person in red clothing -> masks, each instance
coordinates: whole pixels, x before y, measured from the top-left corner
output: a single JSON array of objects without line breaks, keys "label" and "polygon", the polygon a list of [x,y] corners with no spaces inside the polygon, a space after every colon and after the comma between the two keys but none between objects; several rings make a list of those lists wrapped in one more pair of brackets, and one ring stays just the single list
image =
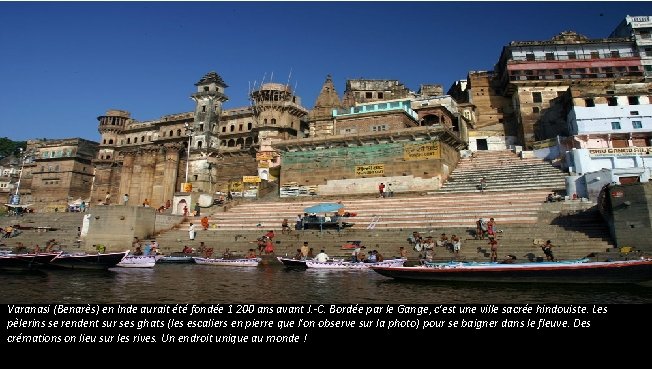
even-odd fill
[{"label": "person in red clothing", "polygon": [[378,185],[379,195],[381,198],[385,197],[385,184],[381,182],[379,186]]}]

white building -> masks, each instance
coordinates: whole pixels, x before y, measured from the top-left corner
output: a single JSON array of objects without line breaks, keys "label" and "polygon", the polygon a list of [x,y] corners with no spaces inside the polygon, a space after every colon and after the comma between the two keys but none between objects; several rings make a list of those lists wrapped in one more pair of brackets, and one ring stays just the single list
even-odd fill
[{"label": "white building", "polygon": [[641,63],[644,69],[646,80],[652,79],[652,16],[631,16],[627,15],[624,20],[620,23],[609,37],[630,37],[634,39],[641,58]]}]

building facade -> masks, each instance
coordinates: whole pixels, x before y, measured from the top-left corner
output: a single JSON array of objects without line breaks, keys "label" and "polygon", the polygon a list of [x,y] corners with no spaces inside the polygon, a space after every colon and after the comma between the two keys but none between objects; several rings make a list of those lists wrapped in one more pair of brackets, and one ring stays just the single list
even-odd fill
[{"label": "building facade", "polygon": [[627,15],[623,21],[619,24],[609,37],[613,38],[618,37],[630,38],[634,40],[639,54],[641,58],[641,63],[644,70],[646,80],[648,81],[652,79],[652,16],[631,16]]}]

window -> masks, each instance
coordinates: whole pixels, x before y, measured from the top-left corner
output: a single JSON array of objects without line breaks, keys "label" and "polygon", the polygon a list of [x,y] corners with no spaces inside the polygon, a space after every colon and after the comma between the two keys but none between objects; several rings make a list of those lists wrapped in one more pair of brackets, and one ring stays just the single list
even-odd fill
[{"label": "window", "polygon": [[197,144],[197,148],[201,149],[203,144],[203,143],[202,141],[198,141]]},{"label": "window", "polygon": [[104,139],[103,142],[103,144],[106,144],[106,139]]},{"label": "window", "polygon": [[209,91],[209,87],[208,86],[204,86],[203,89],[204,92],[208,92]]},{"label": "window", "polygon": [[554,53],[550,52],[545,54],[545,59],[548,60],[554,60]]},{"label": "window", "polygon": [[629,105],[639,105],[639,101],[638,96],[628,96],[628,99]]},{"label": "window", "polygon": [[271,119],[271,124],[274,125],[276,125],[276,119],[274,118]]},{"label": "window", "polygon": [[642,122],[640,121],[632,121],[632,125],[634,129],[641,129],[642,127]]},{"label": "window", "polygon": [[131,143],[131,142],[130,138],[127,138],[127,144]]},{"label": "window", "polygon": [[620,130],[621,128],[620,122],[611,122],[611,126],[613,130]]},{"label": "window", "polygon": [[588,107],[595,107],[595,103],[593,99],[592,98],[589,98],[585,99],[585,106]]},{"label": "window", "polygon": [[533,102],[536,103],[541,103],[542,101],[542,96],[541,92],[533,92],[532,94]]},{"label": "window", "polygon": [[230,132],[234,132],[235,130],[235,125],[230,125]]},{"label": "window", "polygon": [[172,137],[173,137],[173,130],[170,130],[169,132],[169,136]]},{"label": "window", "polygon": [[242,131],[243,129],[243,124],[239,124],[239,131]]},{"label": "window", "polygon": [[247,129],[250,130],[252,129],[252,124],[250,121],[247,125]]},{"label": "window", "polygon": [[568,52],[568,59],[577,59],[576,53],[574,52]]},{"label": "window", "polygon": [[619,56],[619,51],[615,50],[616,51],[611,51],[611,57],[616,58],[620,57]]},{"label": "window", "polygon": [[383,99],[384,97],[384,93],[382,92],[378,92],[377,94],[379,99]]},{"label": "window", "polygon": [[639,111],[630,111],[630,115],[639,115]]},{"label": "window", "polygon": [[140,142],[144,142],[145,140],[145,136],[141,136],[141,138]]},{"label": "window", "polygon": [[639,71],[639,67],[637,66],[629,66],[628,69],[630,72],[634,72]]},{"label": "window", "polygon": [[540,108],[538,107],[533,107],[533,113],[538,113],[540,112]]},{"label": "window", "polygon": [[590,53],[591,60],[592,59],[598,59],[600,58],[599,53],[600,52],[594,51]]},{"label": "window", "polygon": [[532,53],[527,53],[526,56],[526,60],[529,61],[534,61],[535,59],[535,55]]},{"label": "window", "polygon": [[222,130],[223,133],[226,132],[226,126],[224,126],[223,125]]},{"label": "window", "polygon": [[206,110],[206,106],[202,106],[201,109],[202,107],[202,112],[205,112]]},{"label": "window", "polygon": [[199,131],[202,132],[204,131],[204,124],[200,124],[199,127]]},{"label": "window", "polygon": [[617,106],[617,98],[615,97],[608,97],[607,100],[609,106]]},{"label": "window", "polygon": [[372,131],[374,132],[387,131],[387,125],[379,125],[375,126],[372,126]]},{"label": "window", "polygon": [[109,142],[109,144],[113,144],[113,139],[110,139]]},{"label": "window", "polygon": [[181,129],[178,129],[177,132],[177,136],[181,136]]},{"label": "window", "polygon": [[373,97],[373,96],[372,92],[366,92],[365,97],[369,99]]}]

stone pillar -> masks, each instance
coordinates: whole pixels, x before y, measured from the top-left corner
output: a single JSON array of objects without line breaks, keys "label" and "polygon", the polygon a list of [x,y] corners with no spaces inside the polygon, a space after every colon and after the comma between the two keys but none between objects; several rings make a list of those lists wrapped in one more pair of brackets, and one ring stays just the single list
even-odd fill
[{"label": "stone pillar", "polygon": [[152,191],[151,198],[151,207],[157,208],[165,203],[165,196],[163,191],[164,185],[163,185],[165,170],[165,150],[163,147],[159,147],[156,151],[154,159],[155,161],[153,181]]},{"label": "stone pillar", "polygon": [[154,184],[156,154],[158,150],[153,148],[149,148],[142,151],[141,160],[140,185],[138,199],[138,204],[142,204],[147,199],[150,203],[150,207],[159,207],[152,202],[152,192]]},{"label": "stone pillar", "polygon": [[[131,187],[131,184],[133,173],[135,157],[135,153],[131,152],[125,152],[124,155],[123,164],[121,172],[120,179],[119,193],[112,195],[113,199],[112,203],[118,204],[122,204],[122,197],[124,194],[128,194]],[[129,204],[132,204],[134,200],[130,197]]]},{"label": "stone pillar", "polygon": [[168,200],[172,201],[175,192],[180,189],[176,188],[177,184],[177,180],[180,154],[178,153],[182,146],[175,144],[165,145],[165,164],[164,173],[162,181],[163,185],[163,190],[164,202]]}]

